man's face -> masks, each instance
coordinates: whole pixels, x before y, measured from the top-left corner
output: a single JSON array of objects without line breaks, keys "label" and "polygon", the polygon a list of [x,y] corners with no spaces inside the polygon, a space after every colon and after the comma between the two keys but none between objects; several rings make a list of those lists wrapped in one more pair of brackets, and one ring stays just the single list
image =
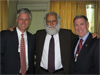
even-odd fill
[{"label": "man's face", "polygon": [[51,14],[47,16],[46,21],[46,25],[45,25],[47,33],[51,35],[57,34],[59,32],[60,28],[60,23],[58,23],[57,16],[53,14],[51,16]]},{"label": "man's face", "polygon": [[29,14],[27,13],[20,13],[17,19],[16,18],[16,22],[19,24],[17,26],[20,31],[23,32],[27,29],[30,22]]},{"label": "man's face", "polygon": [[57,20],[57,16],[55,15],[48,15],[46,19],[46,23],[48,27],[49,26],[50,29],[54,29],[58,22]]},{"label": "man's face", "polygon": [[89,26],[89,23],[84,20],[86,19],[82,18],[79,18],[75,20],[74,25],[75,30],[78,36],[82,37],[81,38],[85,36],[87,34]]}]

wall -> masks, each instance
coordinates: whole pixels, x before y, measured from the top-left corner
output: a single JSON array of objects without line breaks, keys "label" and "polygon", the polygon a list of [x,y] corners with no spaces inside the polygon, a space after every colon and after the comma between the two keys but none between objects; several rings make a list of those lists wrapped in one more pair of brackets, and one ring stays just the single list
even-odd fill
[{"label": "wall", "polygon": [[28,29],[28,31],[34,34],[34,32],[35,34],[37,30],[44,29],[44,21],[43,23],[44,19],[45,11],[31,11],[32,15],[32,19],[30,25]]},{"label": "wall", "polygon": [[34,32],[35,34],[37,30],[44,29],[44,17],[47,11],[48,13],[49,9],[49,4],[50,0],[18,0],[17,9],[23,8],[27,8],[31,11],[32,15],[32,19],[30,25],[28,29],[28,31],[34,34]]},{"label": "wall", "polygon": [[49,4],[50,0],[17,0],[11,1],[13,0],[8,0],[9,5],[8,3],[9,7],[9,11],[8,16],[9,14],[8,19],[8,25],[9,23],[8,27],[11,27],[16,25],[16,13],[18,9],[23,8],[27,8],[31,11],[32,15],[32,19],[30,25],[28,29],[28,31],[34,34],[34,32],[35,34],[37,30],[44,29],[44,24],[43,20],[44,22],[44,17],[47,11],[48,13],[49,9]]},{"label": "wall", "polygon": [[14,0],[9,0],[8,3],[9,3],[8,6],[8,28],[16,25],[16,17],[17,9],[17,5],[18,1],[16,0],[12,1]]}]

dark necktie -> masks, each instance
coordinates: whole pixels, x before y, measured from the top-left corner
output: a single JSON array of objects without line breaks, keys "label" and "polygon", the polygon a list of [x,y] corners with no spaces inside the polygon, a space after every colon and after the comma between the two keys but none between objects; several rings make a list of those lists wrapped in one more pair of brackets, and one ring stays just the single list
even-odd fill
[{"label": "dark necktie", "polygon": [[77,58],[82,47],[82,45],[83,39],[80,39],[80,41],[78,45],[77,50],[75,56],[75,63],[77,60]]},{"label": "dark necktie", "polygon": [[54,44],[54,40],[53,35],[52,35],[49,46],[49,50],[48,59],[48,71],[51,73],[53,73],[55,69],[55,61],[54,63],[55,59],[55,55]]},{"label": "dark necktie", "polygon": [[21,44],[20,53],[20,57],[21,61],[20,59],[21,63],[21,74],[24,75],[25,75],[26,71],[26,59],[25,48],[25,44],[23,36],[23,34],[21,34],[22,38],[21,39]]}]

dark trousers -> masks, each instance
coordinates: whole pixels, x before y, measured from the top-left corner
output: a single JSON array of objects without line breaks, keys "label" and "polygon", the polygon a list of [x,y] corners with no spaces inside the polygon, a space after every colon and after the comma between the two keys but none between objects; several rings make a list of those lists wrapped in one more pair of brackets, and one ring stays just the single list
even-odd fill
[{"label": "dark trousers", "polygon": [[47,70],[44,69],[40,67],[38,74],[64,74],[64,72],[63,68],[55,71],[52,73],[51,73]]}]

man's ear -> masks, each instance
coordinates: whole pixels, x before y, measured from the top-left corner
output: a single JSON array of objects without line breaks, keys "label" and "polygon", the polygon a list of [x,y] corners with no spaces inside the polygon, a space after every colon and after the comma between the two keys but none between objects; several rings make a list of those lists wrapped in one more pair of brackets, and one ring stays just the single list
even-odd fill
[{"label": "man's ear", "polygon": [[87,24],[88,30],[89,28],[89,21]]},{"label": "man's ear", "polygon": [[16,23],[18,23],[18,19],[16,19]]}]

